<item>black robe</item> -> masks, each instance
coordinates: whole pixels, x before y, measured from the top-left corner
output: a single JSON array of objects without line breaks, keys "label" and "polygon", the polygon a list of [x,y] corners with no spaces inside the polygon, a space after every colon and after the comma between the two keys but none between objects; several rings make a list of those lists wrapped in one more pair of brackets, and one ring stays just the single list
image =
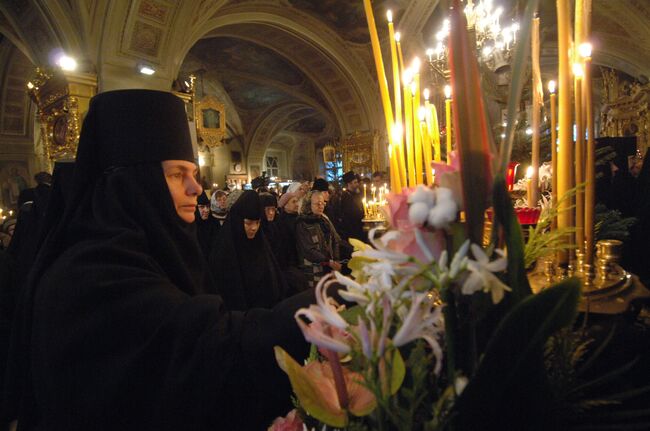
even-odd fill
[{"label": "black robe", "polygon": [[261,214],[261,208],[258,195],[252,191],[245,191],[232,206],[219,235],[215,246],[209,259],[210,268],[219,290],[228,308],[232,310],[240,310],[244,311],[254,307],[271,308],[287,295],[288,287],[268,242],[261,227],[253,239],[246,238],[244,227],[244,219],[260,220]]},{"label": "black robe", "polygon": [[71,200],[41,250],[20,307],[11,347],[10,369],[17,383],[10,387],[5,399],[12,402],[4,411],[4,421],[18,418],[21,429],[74,430],[259,430],[290,408],[288,380],[274,363],[273,345],[281,345],[298,358],[303,358],[308,348],[292,317],[296,309],[313,301],[313,294],[294,297],[269,310],[252,310],[246,314],[229,312],[217,294],[201,255],[193,224],[186,224],[177,216],[159,160],[193,160],[184,108],[179,99],[168,93],[132,90],[106,93],[96,96],[86,117],[79,146]]}]

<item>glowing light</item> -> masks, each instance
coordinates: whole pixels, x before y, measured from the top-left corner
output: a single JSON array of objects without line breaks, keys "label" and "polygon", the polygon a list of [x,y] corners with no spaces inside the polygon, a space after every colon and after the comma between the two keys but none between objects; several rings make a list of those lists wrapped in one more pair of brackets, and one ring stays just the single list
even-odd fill
[{"label": "glowing light", "polygon": [[526,173],[526,178],[531,179],[534,173],[534,169],[533,166],[528,166]]},{"label": "glowing light", "polygon": [[584,70],[581,63],[574,63],[573,66],[573,74],[578,78],[582,78],[584,75]]},{"label": "glowing light", "polygon": [[31,90],[32,88],[33,90],[34,86],[32,82],[28,82],[27,84],[27,88]]},{"label": "glowing light", "polygon": [[74,71],[77,67],[77,63],[75,59],[66,55],[61,55],[58,60],[57,63],[60,68],[67,71]]},{"label": "glowing light", "polygon": [[554,80],[550,80],[547,85],[549,93],[554,94],[556,90],[556,83]]},{"label": "glowing light", "polygon": [[401,34],[400,32],[396,32],[394,36],[395,37],[395,41],[398,43],[400,42],[401,38]]},{"label": "glowing light", "polygon": [[445,85],[444,90],[445,97],[446,99],[450,99],[452,94],[452,89],[450,85]]},{"label": "glowing light", "polygon": [[582,43],[579,47],[578,51],[581,57],[583,58],[587,58],[591,57],[592,53],[592,45],[589,43]]},{"label": "glowing light", "polygon": [[391,23],[392,23],[393,19],[392,11],[389,8],[386,13],[388,22]]},{"label": "glowing light", "polygon": [[430,92],[428,88],[425,88],[423,91],[423,96],[426,101],[428,101],[430,97]]},{"label": "glowing light", "polygon": [[420,121],[420,122],[424,122],[426,118],[426,108],[424,107],[420,107],[418,111],[418,117]]},{"label": "glowing light", "polygon": [[153,67],[146,65],[140,65],[139,67],[139,71],[141,74],[148,75],[152,75],[155,73],[155,69]]},{"label": "glowing light", "polygon": [[205,160],[203,156],[199,155],[199,166],[205,166]]}]

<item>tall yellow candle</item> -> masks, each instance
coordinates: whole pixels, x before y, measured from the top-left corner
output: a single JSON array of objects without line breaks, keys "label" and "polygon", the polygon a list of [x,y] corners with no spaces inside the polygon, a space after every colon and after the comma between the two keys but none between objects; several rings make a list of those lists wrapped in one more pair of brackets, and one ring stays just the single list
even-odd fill
[{"label": "tall yellow candle", "polygon": [[432,185],[433,182],[431,162],[432,162],[432,149],[431,144],[430,135],[427,124],[427,112],[426,107],[421,107],[418,116],[420,121],[419,126],[419,133],[420,133],[423,150],[424,164],[424,169],[426,180],[426,185]]},{"label": "tall yellow candle", "polygon": [[431,134],[431,139],[434,150],[434,157],[436,162],[441,162],[441,152],[440,133],[436,106],[434,104],[430,104],[428,114],[430,119],[431,127],[430,136]]},{"label": "tall yellow candle", "polygon": [[411,86],[411,90],[413,101],[412,114],[413,112],[413,131],[415,151],[415,166],[416,184],[423,184],[423,152],[421,135],[419,132],[419,117],[418,119],[420,104],[420,90],[419,59],[416,58],[412,67],[415,72],[413,82]]},{"label": "tall yellow candle", "polygon": [[594,224],[595,190],[595,146],[593,117],[592,94],[591,65],[591,44],[583,44],[581,47],[582,54],[585,59],[585,72],[583,84],[585,104],[587,141],[586,150],[586,159],[585,180],[586,182],[585,195],[585,258],[585,264],[593,265],[594,255]]},{"label": "tall yellow candle", "polygon": [[540,51],[539,28],[539,18],[533,18],[531,40],[532,47],[531,51],[532,63],[532,90],[533,95],[532,106],[532,159],[531,163],[533,168],[531,179],[531,195],[528,203],[530,207],[536,207],[539,196],[539,176],[540,154],[540,118],[543,96],[543,92],[539,62]]},{"label": "tall yellow candle", "polygon": [[[552,174],[552,182],[551,186],[552,190],[552,199],[553,205],[556,205],[558,197],[557,192],[557,173],[558,169],[557,156],[557,103],[555,91],[556,91],[556,83],[552,79],[548,84],[548,88],[550,95],[550,112],[551,134],[551,152]],[[554,216],[551,227],[553,229],[557,229],[557,216]]]},{"label": "tall yellow candle", "polygon": [[451,104],[451,86],[446,85],[444,89],[445,95],[445,106],[446,128],[446,159],[448,165],[451,164],[452,139]]},{"label": "tall yellow candle", "polygon": [[396,44],[397,48],[399,64],[401,73],[402,72],[403,74],[405,70],[404,65],[403,57],[400,40],[401,40],[401,36],[399,32],[398,31],[395,35]]},{"label": "tall yellow candle", "polygon": [[370,0],[364,0],[364,7],[368,24],[369,31],[373,53],[376,69],[379,85],[382,103],[384,110],[387,131],[390,133],[391,128],[394,122],[392,108],[390,100],[386,76],[382,57],[381,46],[380,47],[374,16]]},{"label": "tall yellow candle", "polygon": [[[569,50],[570,46],[570,15],[569,0],[556,0],[557,7],[558,35],[558,60],[559,65],[558,84],[559,98],[558,103],[559,113],[559,123],[558,168],[557,172],[558,182],[557,193],[560,200],[571,188],[571,175],[573,160],[571,149],[571,131],[572,127],[571,114],[571,78]],[[559,211],[558,218],[558,229],[566,229],[572,227],[571,212],[568,207],[569,202],[565,199],[558,206]],[[558,256],[559,264],[564,267],[568,266],[569,258],[568,253],[560,252]]]},{"label": "tall yellow candle", "polygon": [[[576,141],[575,144],[575,182],[577,186],[584,182],[584,127],[582,117],[583,112],[582,103],[582,82],[583,74],[582,64],[575,63],[574,67],[575,83],[574,81],[575,106]],[[584,226],[583,226],[585,214],[584,190],[580,189],[576,191],[575,204],[575,220],[576,234],[575,232],[577,250],[580,251],[584,248]]]},{"label": "tall yellow candle", "polygon": [[[392,13],[389,9],[387,13],[390,45],[393,80],[395,115],[394,120],[397,124],[402,122],[402,102],[401,87],[400,70],[398,62],[397,46],[392,18]],[[392,149],[393,156],[396,160],[396,171],[391,172],[391,176],[396,175],[399,179],[399,187],[396,189],[392,183],[390,188],[395,192],[400,192],[402,184],[406,184],[406,168],[404,159],[403,140],[403,136],[389,131],[391,134],[393,148]]]},{"label": "tall yellow candle", "polygon": [[401,190],[399,170],[397,164],[397,158],[395,154],[396,149],[394,144],[389,144],[388,148],[389,150],[389,155],[390,177],[391,188],[395,193],[399,193]]},{"label": "tall yellow candle", "polygon": [[413,187],[416,185],[415,166],[414,152],[413,131],[413,114],[412,109],[413,99],[411,95],[411,90],[410,86],[412,77],[410,75],[410,71],[406,71],[405,76],[403,90],[404,96],[405,134],[405,138],[407,162],[408,187]]}]

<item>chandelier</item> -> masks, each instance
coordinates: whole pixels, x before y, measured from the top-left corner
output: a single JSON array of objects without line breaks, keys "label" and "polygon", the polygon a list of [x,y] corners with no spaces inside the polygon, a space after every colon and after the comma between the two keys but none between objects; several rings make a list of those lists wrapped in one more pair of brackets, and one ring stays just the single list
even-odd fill
[{"label": "chandelier", "polygon": [[[479,61],[487,65],[490,69],[495,70],[504,65],[510,63],[512,50],[517,41],[517,33],[519,29],[519,24],[515,22],[504,27],[500,24],[503,7],[495,7],[492,0],[480,0],[476,5],[472,0],[468,0],[464,10],[467,20],[468,28],[475,38]],[[430,66],[441,76],[448,77],[448,46],[447,42],[451,29],[449,18],[445,19],[440,30],[435,35],[436,47],[427,49],[426,53]]]}]

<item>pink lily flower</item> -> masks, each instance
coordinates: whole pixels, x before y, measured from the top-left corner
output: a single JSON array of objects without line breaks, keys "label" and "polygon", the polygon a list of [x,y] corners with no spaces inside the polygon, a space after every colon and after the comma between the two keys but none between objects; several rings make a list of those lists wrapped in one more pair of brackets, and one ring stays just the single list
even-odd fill
[{"label": "pink lily flower", "polygon": [[288,413],[286,417],[279,417],[275,419],[267,431],[303,431],[303,427],[304,425],[302,420],[298,414],[296,409],[295,409]]}]

